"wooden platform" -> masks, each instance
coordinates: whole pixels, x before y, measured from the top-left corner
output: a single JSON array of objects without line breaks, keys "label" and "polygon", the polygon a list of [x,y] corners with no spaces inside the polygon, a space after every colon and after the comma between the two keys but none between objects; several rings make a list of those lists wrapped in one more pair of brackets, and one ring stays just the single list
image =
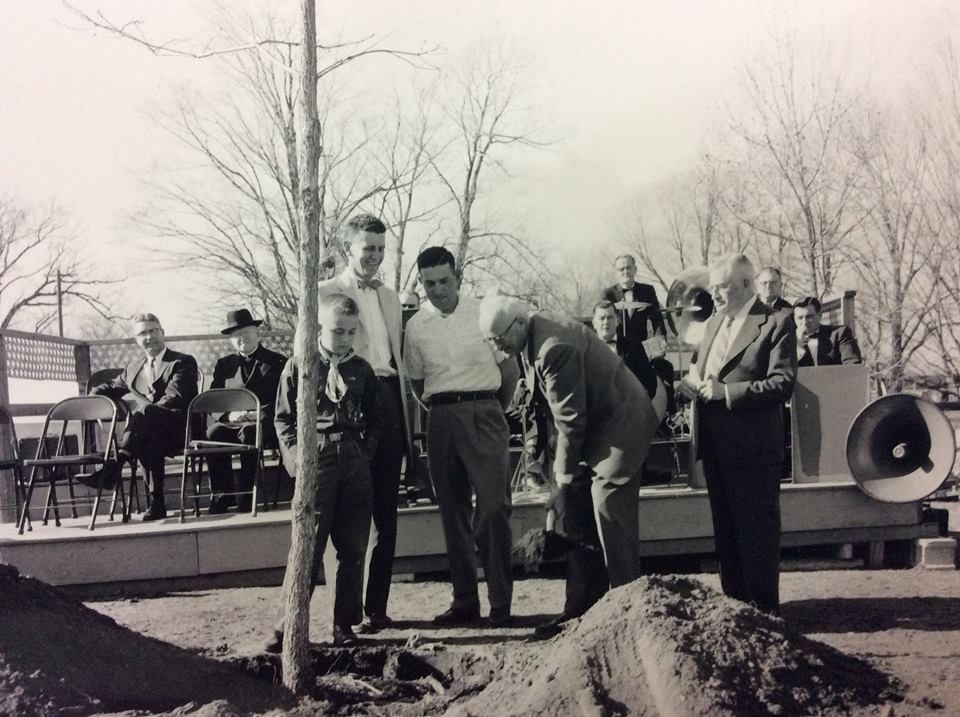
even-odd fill
[{"label": "wooden platform", "polygon": [[[268,580],[278,581],[289,549],[289,510],[275,510],[254,516],[231,514],[193,518],[180,525],[174,517],[154,523],[108,521],[105,516],[98,520],[96,530],[88,531],[86,519],[67,519],[60,528],[35,523],[33,531],[18,536],[14,525],[0,524],[0,562],[14,565],[23,573],[57,585],[103,584],[183,578],[217,578],[267,570]],[[883,504],[866,497],[852,482],[784,485],[781,499],[784,546],[905,540],[936,535],[936,524],[921,524],[919,504]],[[712,528],[706,491],[681,487],[660,487],[641,490],[640,517],[642,554],[651,557],[713,552]],[[400,510],[395,573],[403,574],[446,569],[446,559],[439,515],[435,505]],[[543,525],[545,493],[523,493],[516,496],[512,521],[514,536]]]}]

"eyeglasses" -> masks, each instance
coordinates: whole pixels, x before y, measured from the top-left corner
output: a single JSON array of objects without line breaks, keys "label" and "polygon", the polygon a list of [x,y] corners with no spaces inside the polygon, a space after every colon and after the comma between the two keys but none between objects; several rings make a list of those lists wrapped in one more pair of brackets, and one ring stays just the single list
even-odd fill
[{"label": "eyeglasses", "polygon": [[509,332],[520,316],[517,316],[510,322],[502,333],[496,336],[489,337],[485,338],[487,342],[495,346],[499,347],[502,343]]}]

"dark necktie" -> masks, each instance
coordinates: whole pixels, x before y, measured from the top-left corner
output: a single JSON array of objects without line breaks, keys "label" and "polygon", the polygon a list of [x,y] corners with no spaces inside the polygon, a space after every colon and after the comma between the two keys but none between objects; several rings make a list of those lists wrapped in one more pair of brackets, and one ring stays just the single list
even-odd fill
[{"label": "dark necktie", "polygon": [[803,342],[803,351],[797,365],[806,366],[813,366],[815,363],[813,356],[810,350],[809,337],[806,337]]}]

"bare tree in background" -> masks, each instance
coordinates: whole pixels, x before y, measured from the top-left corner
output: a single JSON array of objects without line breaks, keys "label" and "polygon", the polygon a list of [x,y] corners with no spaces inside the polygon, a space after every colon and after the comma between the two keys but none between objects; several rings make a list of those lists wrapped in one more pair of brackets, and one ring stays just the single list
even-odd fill
[{"label": "bare tree in background", "polygon": [[860,167],[847,139],[858,101],[848,89],[841,64],[832,62],[827,51],[808,63],[802,63],[792,37],[774,37],[767,54],[744,64],[742,79],[744,104],[733,109],[732,132],[741,139],[741,148],[730,158],[740,175],[749,201],[737,210],[737,218],[757,233],[772,240],[779,247],[790,246],[805,267],[804,290],[818,297],[832,292],[839,268],[846,260],[849,241],[865,218],[854,198]]},{"label": "bare tree in background", "polygon": [[960,398],[960,42],[956,39],[960,26],[960,17],[953,14],[946,23],[942,41],[937,45],[929,82],[934,96],[934,111],[926,113],[924,126],[930,146],[930,179],[932,212],[940,227],[939,255],[936,260],[936,283],[934,309],[930,316],[932,322],[931,351],[922,353],[923,361],[928,370],[945,375],[953,381],[955,394]]},{"label": "bare tree in background", "polygon": [[507,177],[505,155],[510,147],[542,147],[547,143],[538,136],[540,130],[532,123],[533,112],[522,104],[524,67],[510,57],[503,47],[498,45],[476,54],[462,67],[451,70],[445,96],[441,101],[442,110],[450,122],[454,137],[443,160],[435,158],[432,164],[457,208],[458,222],[455,255],[458,266],[465,270],[484,262],[508,256],[511,263],[519,254],[532,263],[535,258],[530,254],[525,241],[514,232],[495,229],[478,221],[476,213],[482,180],[493,169]]},{"label": "bare tree in background", "polygon": [[613,226],[620,244],[629,248],[646,274],[667,291],[677,273],[691,267],[707,265],[717,256],[725,252],[742,250],[746,240],[742,225],[725,212],[725,192],[729,191],[729,179],[718,162],[706,155],[694,169],[671,177],[647,190],[637,192],[621,204]]},{"label": "bare tree in background", "polygon": [[891,122],[875,111],[872,123],[860,127],[855,150],[862,167],[862,178],[858,198],[866,217],[862,232],[853,246],[855,267],[859,276],[858,329],[873,374],[888,391],[903,391],[904,372],[913,355],[925,344],[932,330],[931,313],[936,307],[939,255],[938,221],[930,216],[929,189],[929,156],[925,137],[918,128]]},{"label": "bare tree in background", "polygon": [[[158,121],[183,147],[186,157],[176,165],[171,162],[147,182],[152,204],[136,215],[134,223],[148,235],[153,246],[162,239],[161,260],[168,266],[190,266],[197,281],[230,302],[241,301],[254,305],[272,328],[293,328],[299,289],[299,227],[295,209],[300,180],[296,157],[298,136],[293,114],[301,87],[295,76],[300,53],[296,43],[278,42],[258,46],[255,52],[233,53],[216,58],[224,74],[224,87],[220,92],[189,95],[183,91],[172,108],[158,110]],[[346,64],[328,49],[329,64],[317,72],[327,90],[321,103],[321,117],[326,128],[324,171],[320,178],[325,196],[320,223],[321,239],[331,252],[325,264],[329,273],[338,259],[338,227],[357,207],[393,191],[411,190],[420,177],[415,167],[396,167],[393,175],[370,157],[384,148],[372,138],[383,135],[381,121],[355,117],[352,108],[332,99],[337,93],[331,71]],[[289,38],[291,30],[269,16],[257,21],[233,15],[222,23],[224,38],[238,47],[251,44],[250,38]]]},{"label": "bare tree in background", "polygon": [[43,334],[58,320],[58,294],[65,302],[83,304],[105,319],[114,319],[103,297],[103,290],[116,281],[96,278],[97,270],[91,262],[84,261],[65,211],[53,204],[29,208],[11,196],[0,196],[0,317],[0,328],[22,328]]},{"label": "bare tree in background", "polygon": [[[383,132],[372,159],[380,165],[380,172],[388,178],[386,190],[379,195],[377,214],[382,217],[395,244],[392,287],[398,292],[409,285],[413,271],[413,262],[404,262],[407,254],[414,255],[441,232],[442,222],[438,212],[453,200],[444,193],[437,194],[437,179],[432,164],[443,149],[438,140],[439,124],[435,113],[433,89],[420,87],[414,91],[414,111],[406,110],[398,99],[395,104],[393,125]],[[420,245],[411,251],[407,241],[409,232],[414,227],[419,228]]]}]

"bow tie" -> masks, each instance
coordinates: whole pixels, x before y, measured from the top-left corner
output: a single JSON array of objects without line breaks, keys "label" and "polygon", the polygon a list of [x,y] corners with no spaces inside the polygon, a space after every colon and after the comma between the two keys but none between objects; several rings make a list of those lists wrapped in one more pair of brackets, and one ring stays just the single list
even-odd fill
[{"label": "bow tie", "polygon": [[372,279],[358,279],[357,284],[358,289],[371,289],[376,290],[382,285],[382,281],[373,277]]}]

